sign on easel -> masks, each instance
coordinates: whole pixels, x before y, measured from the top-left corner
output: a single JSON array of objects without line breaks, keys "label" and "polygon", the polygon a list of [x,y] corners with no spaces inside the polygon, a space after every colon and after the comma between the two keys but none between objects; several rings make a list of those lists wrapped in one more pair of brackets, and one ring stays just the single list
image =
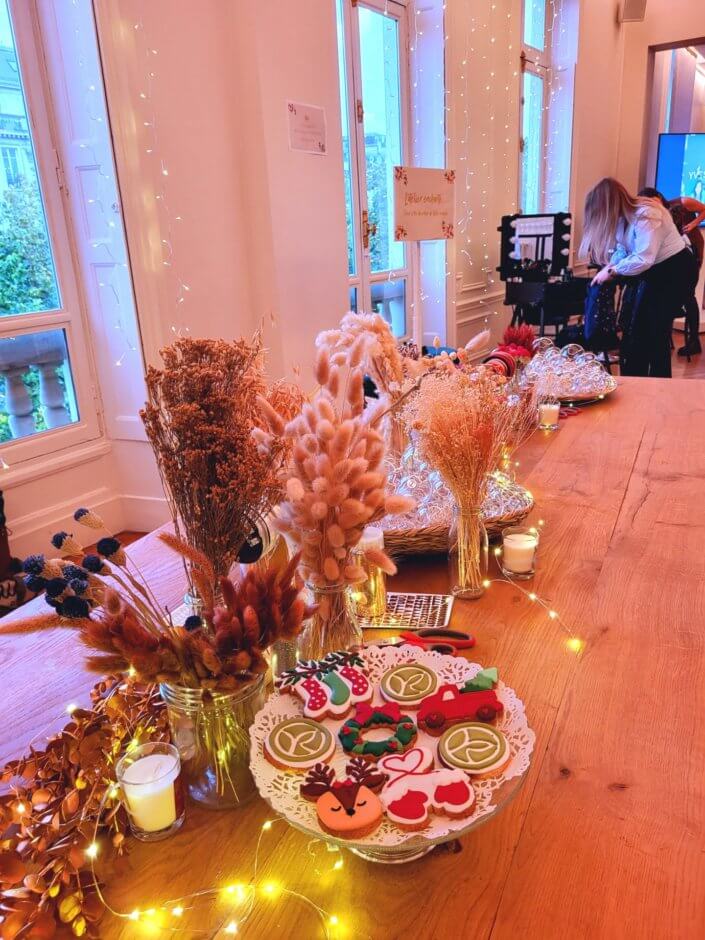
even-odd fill
[{"label": "sign on easel", "polygon": [[454,204],[455,170],[395,166],[394,171],[394,221],[396,241],[448,240],[454,238]]}]

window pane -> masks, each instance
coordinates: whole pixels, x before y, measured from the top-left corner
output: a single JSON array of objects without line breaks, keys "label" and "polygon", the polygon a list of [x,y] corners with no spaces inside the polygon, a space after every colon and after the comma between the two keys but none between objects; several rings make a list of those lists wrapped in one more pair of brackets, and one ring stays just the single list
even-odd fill
[{"label": "window pane", "polygon": [[354,312],[358,312],[358,306],[357,297],[358,291],[356,287],[349,287],[349,310]]},{"label": "window pane", "polygon": [[405,336],[407,332],[406,327],[406,282],[404,278],[393,280],[388,280],[371,283],[371,292],[372,312],[381,315],[390,326],[394,335],[398,337]]},{"label": "window pane", "polygon": [[342,142],[346,214],[348,261],[348,267],[349,275],[356,275],[355,230],[353,215],[352,182],[351,149],[348,102],[345,35],[342,4],[344,0],[337,0],[336,7],[339,74],[339,84],[341,108]]},{"label": "window pane", "polygon": [[8,8],[6,0],[0,0],[0,135],[2,141],[0,167],[0,316],[49,310],[59,308],[59,295],[52,253],[48,235],[29,124]]},{"label": "window pane", "polygon": [[27,437],[39,432],[75,423],[79,419],[64,330],[52,330],[0,338],[0,443]]},{"label": "window pane", "polygon": [[521,182],[520,205],[521,211],[529,215],[540,212],[541,190],[541,173],[543,126],[543,79],[531,72],[525,71],[523,78],[522,136],[523,140],[523,148],[521,166]]},{"label": "window pane", "polygon": [[539,50],[543,50],[545,46],[545,34],[546,0],[524,0],[524,43],[533,47]]},{"label": "window pane", "polygon": [[398,22],[394,19],[360,5],[359,11],[362,89],[364,114],[365,148],[367,179],[367,198],[370,223],[377,226],[376,234],[370,236],[370,261],[372,273],[404,267],[404,244],[393,239],[393,167],[403,162],[400,88],[400,76]]}]

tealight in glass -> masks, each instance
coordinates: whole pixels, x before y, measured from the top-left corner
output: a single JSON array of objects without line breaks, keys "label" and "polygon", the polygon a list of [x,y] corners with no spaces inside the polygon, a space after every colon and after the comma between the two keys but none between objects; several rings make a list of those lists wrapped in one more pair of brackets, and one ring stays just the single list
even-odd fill
[{"label": "tealight in glass", "polygon": [[156,841],[166,838],[179,829],[183,822],[185,813],[185,804],[179,753],[173,745],[162,742],[151,742],[131,749],[121,758],[116,767],[116,774],[124,805],[129,817],[133,836],[142,841]]},{"label": "tealight in glass", "polygon": [[516,526],[504,529],[502,535],[501,570],[506,577],[515,580],[530,580],[534,575],[539,538],[538,531],[534,528]]},{"label": "tealight in glass", "polygon": [[560,412],[560,402],[554,398],[546,398],[539,403],[538,410],[538,425],[540,429],[545,430],[554,431],[558,429]]}]

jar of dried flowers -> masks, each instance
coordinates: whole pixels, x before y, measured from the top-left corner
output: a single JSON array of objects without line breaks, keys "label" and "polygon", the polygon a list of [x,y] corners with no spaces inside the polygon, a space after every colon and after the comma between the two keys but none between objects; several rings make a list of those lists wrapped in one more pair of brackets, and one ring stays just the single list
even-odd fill
[{"label": "jar of dried flowers", "polygon": [[173,741],[179,751],[185,781],[192,799],[210,808],[223,809],[241,806],[255,794],[256,788],[249,767],[249,729],[258,711],[263,707],[266,697],[264,675],[259,676],[239,689],[221,692],[168,683],[159,684],[161,696],[166,705]]},{"label": "jar of dried flowers", "polygon": [[[158,539],[190,564],[190,574],[203,601],[203,616],[189,615],[183,625],[174,623],[117,539],[109,536],[97,541],[97,554],[86,555],[80,565],[59,558],[46,560],[43,555],[32,556],[25,561],[25,572],[46,590],[46,600],[55,612],[36,619],[36,627],[69,626],[77,630],[89,651],[88,668],[105,675],[126,672],[140,682],[159,685],[167,709],[173,739],[180,752],[184,777],[191,797],[213,808],[238,806],[255,792],[249,770],[249,728],[264,699],[264,677],[268,668],[265,652],[278,640],[295,642],[305,619],[312,614],[294,581],[299,555],[282,567],[251,567],[235,582],[225,577],[217,578],[207,555],[170,533],[161,532]],[[71,534],[60,532],[52,540],[55,547],[74,556],[83,551]],[[95,530],[103,526],[99,517],[83,508],[75,514],[76,521]],[[222,602],[215,603],[215,584]]]},{"label": "jar of dried flowers", "polygon": [[482,508],[460,506],[456,504],[453,508],[452,522],[449,534],[449,549],[448,553],[450,590],[453,595],[462,599],[476,599],[484,593],[488,569],[488,551],[489,547],[488,536],[482,518]]},{"label": "jar of dried flowers", "polygon": [[306,585],[309,603],[316,606],[316,610],[306,623],[298,639],[298,647],[299,657],[305,660],[320,659],[332,651],[358,648],[362,643],[362,631],[356,616],[355,606],[349,584],[341,583],[322,586],[308,582]]}]

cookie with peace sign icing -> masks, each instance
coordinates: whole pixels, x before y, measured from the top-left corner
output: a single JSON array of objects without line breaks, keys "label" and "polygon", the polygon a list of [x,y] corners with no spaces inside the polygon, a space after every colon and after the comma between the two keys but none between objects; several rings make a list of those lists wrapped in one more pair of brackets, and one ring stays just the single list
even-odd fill
[{"label": "cookie with peace sign icing", "polygon": [[263,748],[266,759],[275,766],[287,770],[303,772],[308,770],[320,762],[325,763],[335,752],[335,740],[330,730],[319,722],[300,716],[281,721],[270,731],[265,740]]},{"label": "cookie with peace sign icing", "polygon": [[422,700],[435,692],[438,686],[438,679],[435,673],[427,667],[417,663],[410,662],[397,665],[385,672],[380,681],[379,690],[384,699],[395,702],[410,708],[418,707]]},{"label": "cookie with peace sign icing", "polygon": [[462,722],[447,729],[440,738],[438,746],[438,758],[447,767],[459,769],[472,776],[489,776],[497,774],[504,769],[511,759],[511,751],[505,735],[496,728],[482,722]]}]

